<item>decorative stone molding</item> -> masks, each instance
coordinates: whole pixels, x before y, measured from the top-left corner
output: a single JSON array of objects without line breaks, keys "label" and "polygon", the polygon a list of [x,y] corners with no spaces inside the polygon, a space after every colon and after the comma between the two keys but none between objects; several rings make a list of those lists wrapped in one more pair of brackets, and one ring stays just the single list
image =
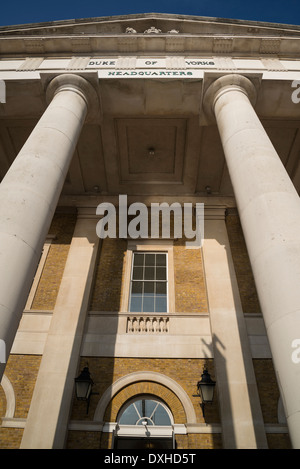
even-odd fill
[{"label": "decorative stone molding", "polygon": [[137,32],[136,30],[130,27],[127,27],[125,33],[128,34],[136,34]]},{"label": "decorative stone molding", "polygon": [[40,65],[43,62],[44,58],[42,57],[29,57],[24,60],[24,61],[18,68],[17,70],[20,71],[27,71],[36,70]]},{"label": "decorative stone molding", "polygon": [[74,74],[61,74],[52,79],[49,84],[47,88],[46,95],[48,103],[53,99],[54,95],[62,91],[71,90],[81,95],[86,102],[88,106],[91,105],[91,95],[92,91],[91,86],[87,80],[78,75]]},{"label": "decorative stone molding", "polygon": [[261,61],[266,69],[269,71],[288,71],[285,67],[280,61],[279,59],[274,57],[275,58],[262,58]]},{"label": "decorative stone molding", "polygon": [[44,54],[45,52],[44,41],[43,41],[39,38],[34,38],[32,39],[28,38],[24,38],[24,43],[25,53],[28,54]]},{"label": "decorative stone molding", "polygon": [[280,53],[281,43],[281,39],[263,38],[261,39],[260,48],[260,53],[265,54],[278,54]]},{"label": "decorative stone molding", "polygon": [[[161,34],[162,32],[163,31],[159,29],[154,26],[152,26],[143,32],[145,33],[143,34]],[[131,27],[127,27],[125,31],[126,34],[138,34],[138,33],[135,29]],[[171,31],[167,31],[168,34],[179,34],[179,30],[173,29],[169,30]]]},{"label": "decorative stone molding", "polygon": [[122,36],[118,37],[118,51],[121,52],[125,52],[129,53],[132,52],[136,52],[138,51],[138,47],[137,38],[134,33],[127,34],[127,36]]},{"label": "decorative stone molding", "polygon": [[222,37],[220,38],[214,38],[213,45],[213,52],[215,53],[219,53],[226,54],[231,52],[233,47],[233,38],[231,37]]},{"label": "decorative stone molding", "polygon": [[209,119],[214,119],[214,107],[216,102],[220,95],[235,90],[239,91],[247,95],[251,103],[254,104],[256,100],[257,94],[256,89],[254,85],[251,80],[246,77],[242,75],[236,74],[229,74],[220,77],[213,81],[208,88],[205,93],[203,105],[206,115]]},{"label": "decorative stone molding", "polygon": [[93,85],[87,80],[81,76],[74,73],[67,73],[63,74],[57,75],[50,80],[46,88],[46,99],[49,104],[56,94],[62,91],[72,91],[78,94],[83,98],[87,105],[88,118],[92,119],[94,116],[99,116],[101,112],[99,98],[97,93]]},{"label": "decorative stone molding", "polygon": [[92,50],[90,37],[81,37],[79,38],[72,38],[71,40],[71,44],[72,50],[74,53],[79,52],[86,53]]},{"label": "decorative stone molding", "polygon": [[162,32],[161,30],[153,26],[150,27],[150,28],[144,31],[144,34],[161,34]]},{"label": "decorative stone molding", "polygon": [[171,34],[169,38],[168,36],[166,39],[166,51],[171,52],[183,52],[185,49],[185,36],[174,37],[173,38]]},{"label": "decorative stone molding", "polygon": [[218,69],[223,70],[236,70],[237,67],[236,66],[233,61],[231,57],[213,57],[213,59],[215,62]]},{"label": "decorative stone molding", "polygon": [[67,68],[69,69],[67,70],[84,70],[86,67],[90,59],[90,56],[86,57],[76,57],[76,56],[71,59],[69,64]]}]

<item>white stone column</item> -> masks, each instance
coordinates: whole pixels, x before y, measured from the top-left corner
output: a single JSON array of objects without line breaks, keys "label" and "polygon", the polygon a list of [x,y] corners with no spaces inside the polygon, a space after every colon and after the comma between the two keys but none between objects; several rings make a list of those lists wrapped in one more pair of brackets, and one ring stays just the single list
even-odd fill
[{"label": "white stone column", "polygon": [[226,227],[224,209],[209,209],[205,210],[205,237],[203,245],[203,258],[209,307],[210,320],[214,354],[214,360],[221,418],[223,446],[226,449],[259,449],[268,448],[251,355],[245,320],[243,313]]},{"label": "white stone column", "polygon": [[[47,89],[48,98],[51,102],[8,171],[0,186],[0,336],[1,344],[5,343],[7,358],[12,345],[26,301],[43,246],[63,185],[76,144],[87,113],[90,97],[93,91],[92,86],[84,79],[75,75],[64,74],[56,77],[50,83]],[[1,363],[0,368],[0,381],[4,370],[5,364]]]},{"label": "white stone column", "polygon": [[60,449],[64,448],[74,387],[74,379],[76,375],[86,316],[97,255],[99,240],[96,233],[96,221],[95,217],[80,216],[79,214],[57,298],[34,391],[26,423],[20,449]]},{"label": "white stone column", "polygon": [[209,88],[205,97],[206,104],[215,115],[234,191],[266,327],[279,386],[284,404],[292,444],[294,448],[300,448],[300,362],[299,358],[300,330],[300,203],[298,194],[251,104],[255,98],[255,87],[247,77],[233,74],[218,78]]}]

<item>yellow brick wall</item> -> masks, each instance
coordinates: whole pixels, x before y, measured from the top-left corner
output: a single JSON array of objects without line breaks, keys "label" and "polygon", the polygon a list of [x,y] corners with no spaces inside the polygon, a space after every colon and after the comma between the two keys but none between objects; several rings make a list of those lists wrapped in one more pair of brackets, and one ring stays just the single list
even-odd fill
[{"label": "yellow brick wall", "polygon": [[101,251],[96,269],[94,285],[91,297],[90,310],[103,311],[120,311],[122,285],[122,281],[124,277],[125,261],[125,257],[127,246],[127,241],[122,239],[113,239],[105,238],[102,243]]},{"label": "yellow brick wall", "polygon": [[178,435],[176,439],[177,447],[179,449],[222,449],[223,445],[222,444],[222,435],[219,433],[206,434],[205,433],[201,434]]},{"label": "yellow brick wall", "polygon": [[55,235],[55,239],[53,240],[49,250],[42,274],[33,302],[32,309],[53,310],[58,292],[65,265],[76,221],[76,214],[68,214],[62,213],[60,214],[55,214],[50,228],[49,233]]},{"label": "yellow brick wall", "polygon": [[[90,450],[101,449],[101,439],[105,437],[106,435],[111,437],[112,434],[103,433],[102,436],[99,432],[87,431],[69,431],[68,436],[68,440],[67,449],[81,449]],[[103,446],[111,448],[111,438],[110,439],[110,443],[106,442],[106,440],[104,444],[110,446]]]},{"label": "yellow brick wall", "polygon": [[292,449],[291,446],[290,439],[288,434],[267,434],[267,438],[268,446],[269,449],[282,449],[286,450],[288,449]]},{"label": "yellow brick wall", "polygon": [[[16,404],[14,418],[19,418],[26,419],[29,409],[38,371],[40,365],[41,357],[32,355],[10,355],[6,365],[5,374],[10,381],[14,389]],[[24,429],[8,428],[0,428],[0,448],[15,449],[19,448],[20,443]],[[0,420],[5,416],[6,408],[6,398],[2,387],[0,387]]]},{"label": "yellow brick wall", "polygon": [[273,364],[271,359],[254,359],[253,362],[254,368],[257,384],[260,400],[264,421],[266,423],[278,423],[277,409],[278,405],[279,396],[280,396],[274,369]]},{"label": "yellow brick wall", "polygon": [[[101,311],[120,311],[121,299],[125,268],[126,257],[127,241],[122,239],[110,239],[106,238],[103,242],[96,270],[94,285],[91,297],[90,310]],[[176,312],[207,312],[208,309],[205,282],[201,251],[196,249],[185,249],[185,240],[179,240],[174,242],[174,272],[175,294],[175,308]]]},{"label": "yellow brick wall", "polygon": [[186,249],[184,240],[175,241],[173,250],[174,256],[174,270],[175,292],[175,308],[176,312],[207,312],[208,308],[204,274],[201,251],[198,249]]},{"label": "yellow brick wall", "polygon": [[260,313],[261,311],[253,276],[249,258],[242,230],[239,218],[236,209],[228,209],[226,219],[226,224],[230,245],[233,260],[237,279],[241,301],[244,313]]},{"label": "yellow brick wall", "polygon": [[[278,401],[280,396],[277,382],[272,360],[270,359],[254,359],[253,362],[254,369],[260,401],[263,417],[265,424],[278,424]],[[287,449],[291,448],[289,436],[286,434],[267,434],[267,438],[269,449],[277,449],[275,448]]]}]

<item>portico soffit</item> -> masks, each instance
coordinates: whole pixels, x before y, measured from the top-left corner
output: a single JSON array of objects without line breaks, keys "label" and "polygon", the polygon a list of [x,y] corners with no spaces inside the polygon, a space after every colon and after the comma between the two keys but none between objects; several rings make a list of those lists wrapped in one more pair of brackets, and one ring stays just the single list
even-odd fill
[{"label": "portico soffit", "polygon": [[[97,89],[104,117],[88,122],[83,128],[64,187],[63,195],[69,197],[86,195],[93,196],[123,193],[130,195],[171,195],[234,196],[224,157],[216,124],[199,125],[199,117],[204,116],[201,109],[202,91],[210,82],[229,71],[202,71],[204,79],[124,79],[99,79],[97,70],[75,72],[88,78]],[[248,70],[242,72],[257,84],[257,99],[255,108],[290,175],[299,191],[300,185],[298,157],[300,146],[299,104],[293,103],[291,97],[293,89],[287,72],[252,72]],[[7,102],[0,105],[0,160],[2,178],[46,107],[44,84],[54,75],[70,70],[45,70],[37,74],[43,79],[15,79],[6,81]],[[149,147],[156,149],[154,159],[149,156]],[[21,72],[29,75],[37,72]]]}]

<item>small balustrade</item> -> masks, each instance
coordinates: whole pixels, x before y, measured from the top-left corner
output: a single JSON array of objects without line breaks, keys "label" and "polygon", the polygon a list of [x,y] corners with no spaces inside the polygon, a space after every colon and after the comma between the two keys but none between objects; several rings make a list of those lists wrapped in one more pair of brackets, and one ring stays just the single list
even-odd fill
[{"label": "small balustrade", "polygon": [[127,318],[127,333],[136,334],[160,334],[169,332],[169,318],[165,316],[131,316]]}]

